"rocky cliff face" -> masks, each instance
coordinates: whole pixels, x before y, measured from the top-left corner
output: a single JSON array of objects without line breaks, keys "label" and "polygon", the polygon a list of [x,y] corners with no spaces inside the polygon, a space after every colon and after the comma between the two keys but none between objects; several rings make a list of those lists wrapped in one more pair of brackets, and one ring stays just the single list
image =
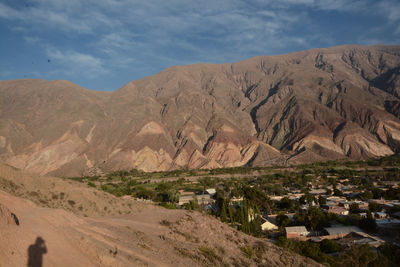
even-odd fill
[{"label": "rocky cliff face", "polygon": [[76,175],[121,169],[139,168],[146,171],[163,170],[178,168],[211,168],[240,166],[246,164],[258,166],[343,158],[359,159],[386,155],[400,152],[400,46],[342,46],[325,49],[318,49],[278,56],[263,56],[232,64],[199,64],[169,68],[154,76],[131,82],[113,93],[90,91],[66,81],[21,80],[0,82],[0,154],[2,160],[14,166],[43,174]]}]

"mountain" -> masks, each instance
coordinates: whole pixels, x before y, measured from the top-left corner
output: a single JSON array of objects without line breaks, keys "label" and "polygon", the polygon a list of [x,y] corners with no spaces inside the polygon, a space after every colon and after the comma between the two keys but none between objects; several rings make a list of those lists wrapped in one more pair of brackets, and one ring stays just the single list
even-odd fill
[{"label": "mountain", "polygon": [[[29,266],[50,266],[261,266],[322,266],[314,261],[274,245],[265,239],[253,237],[238,231],[213,217],[196,211],[172,210],[149,204],[141,203],[128,198],[119,198],[70,180],[29,174],[0,163],[0,266],[26,266],[27,262],[36,263]],[[244,247],[253,248],[254,255],[245,255]]]},{"label": "mountain", "polygon": [[261,56],[231,64],[198,64],[168,68],[156,75],[130,82],[115,92],[90,91],[67,81],[17,80],[0,82],[0,160],[16,167],[38,173],[70,176],[101,173],[113,170],[134,168],[150,171],[180,168],[207,168],[230,167],[245,165],[258,166],[299,163],[343,158],[362,159],[387,155],[400,152],[400,46],[374,46],[368,47],[348,45],[323,49],[315,49],[278,56]]}]

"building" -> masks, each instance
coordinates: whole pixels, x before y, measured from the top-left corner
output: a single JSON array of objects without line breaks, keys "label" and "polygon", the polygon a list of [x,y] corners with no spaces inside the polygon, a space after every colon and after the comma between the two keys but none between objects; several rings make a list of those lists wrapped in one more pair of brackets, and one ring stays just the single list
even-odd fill
[{"label": "building", "polygon": [[202,195],[198,195],[194,196],[197,198],[199,204],[205,205],[214,203],[214,199],[211,198],[211,195],[207,194],[200,194]]},{"label": "building", "polygon": [[396,212],[391,215],[395,218],[400,219],[400,211]]},{"label": "building", "polygon": [[216,192],[216,189],[214,188],[208,188],[210,189],[206,189],[206,193],[210,195],[210,196],[214,196]]},{"label": "building", "polygon": [[327,202],[330,202],[337,203],[337,204],[341,202],[346,201],[346,198],[336,196],[332,196],[327,198]]},{"label": "building", "polygon": [[198,204],[202,204],[205,205],[214,203],[214,200],[210,194],[204,194],[196,195],[192,192],[180,192],[179,200],[178,205],[183,205],[197,199],[198,203]]},{"label": "building", "polygon": [[351,204],[353,204],[351,202],[347,201],[341,201],[339,204],[339,206],[346,208],[344,209],[349,209]]},{"label": "building", "polygon": [[181,195],[179,196],[179,200],[178,205],[183,205],[190,202],[191,201],[195,199],[195,194],[193,193],[191,194]]},{"label": "building", "polygon": [[285,232],[286,238],[291,239],[307,239],[305,238],[309,235],[309,231],[306,228],[305,226],[293,226],[291,227],[285,227]]},{"label": "building", "polygon": [[326,189],[313,189],[309,191],[310,194],[315,196],[316,195],[322,195],[326,194],[327,190],[326,192]]},{"label": "building", "polygon": [[269,221],[263,217],[262,216],[262,221],[261,228],[263,232],[267,231],[271,231],[278,230],[278,226],[277,226]]},{"label": "building", "polygon": [[389,217],[387,213],[383,212],[373,212],[374,217],[377,219],[382,219],[387,218]]},{"label": "building", "polygon": [[382,219],[376,220],[376,225],[377,223],[378,228],[400,228],[400,221],[399,219],[385,218],[387,219]]},{"label": "building", "polygon": [[324,229],[328,234],[329,235],[324,238],[334,239],[337,239],[342,238],[353,232],[363,232],[361,229],[355,226],[335,226],[337,227],[332,227],[324,228]]},{"label": "building", "polygon": [[284,196],[269,196],[271,200],[276,201],[280,201]]},{"label": "building", "polygon": [[362,210],[367,210],[369,209],[369,205],[368,202],[364,202],[363,201],[359,202],[355,202],[360,206],[358,207]]},{"label": "building", "polygon": [[353,244],[367,244],[376,248],[380,246],[385,243],[385,241],[375,236],[372,236],[366,233],[362,232],[352,232],[339,241],[339,243],[343,246],[350,246]]},{"label": "building", "polygon": [[349,212],[346,208],[335,205],[328,204],[324,206],[324,209],[328,212],[333,213],[339,215],[348,215],[349,213]]}]

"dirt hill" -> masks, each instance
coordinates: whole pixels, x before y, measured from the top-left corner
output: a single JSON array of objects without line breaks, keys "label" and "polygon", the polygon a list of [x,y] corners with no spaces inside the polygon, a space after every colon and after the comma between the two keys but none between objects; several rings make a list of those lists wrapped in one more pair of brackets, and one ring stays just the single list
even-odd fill
[{"label": "dirt hill", "polygon": [[359,159],[381,156],[400,152],[400,46],[341,46],[324,49],[317,49],[277,56],[262,56],[231,64],[199,64],[169,68],[156,75],[132,82],[112,93],[87,90],[67,81],[22,80],[0,81],[0,159],[19,168],[42,174],[69,175],[94,174],[112,170],[137,168],[147,171],[164,170],[178,168],[213,168],[245,165],[262,166],[275,164],[296,163],[343,158]]},{"label": "dirt hill", "polygon": [[[209,216],[201,213],[182,210],[170,210],[124,198],[119,198],[87,188],[82,184],[69,182],[59,178],[32,176],[8,166],[1,166],[0,171],[1,182],[0,197],[0,266],[24,266],[29,262],[43,262],[43,266],[254,266],[319,266],[315,262],[278,247],[264,240],[248,236]],[[54,195],[59,195],[60,190],[65,193],[62,199],[54,199]],[[72,200],[75,204],[70,206]]]}]

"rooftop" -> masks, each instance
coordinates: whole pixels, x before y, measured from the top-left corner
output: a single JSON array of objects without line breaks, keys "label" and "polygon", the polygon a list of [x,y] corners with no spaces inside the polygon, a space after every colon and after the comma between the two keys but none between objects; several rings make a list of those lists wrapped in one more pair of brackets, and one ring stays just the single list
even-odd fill
[{"label": "rooftop", "polygon": [[341,226],[339,227],[332,227],[324,228],[328,233],[330,235],[346,235],[353,232],[361,232],[363,231],[359,228],[355,226]]},{"label": "rooftop", "polygon": [[215,194],[216,193],[216,189],[214,188],[208,188],[210,189],[206,189],[206,192],[211,195]]},{"label": "rooftop", "polygon": [[285,227],[286,234],[287,233],[299,233],[308,232],[308,231],[305,226],[294,226],[290,227]]}]

